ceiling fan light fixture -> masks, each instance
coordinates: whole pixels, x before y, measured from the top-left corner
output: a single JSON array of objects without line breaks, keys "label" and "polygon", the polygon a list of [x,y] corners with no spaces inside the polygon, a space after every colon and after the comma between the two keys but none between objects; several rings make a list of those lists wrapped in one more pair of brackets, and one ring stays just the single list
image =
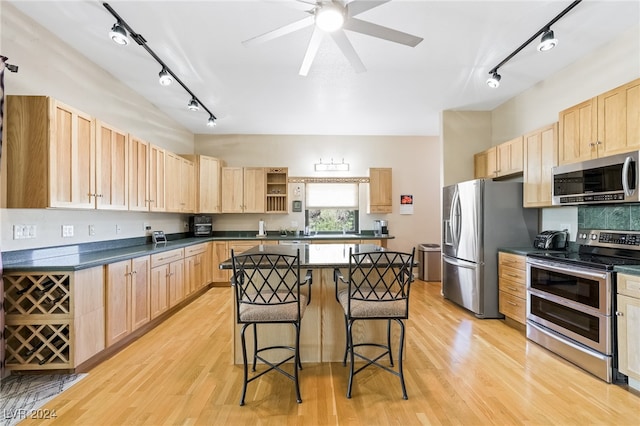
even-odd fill
[{"label": "ceiling fan light fixture", "polygon": [[116,43],[120,45],[126,45],[130,42],[126,31],[118,20],[113,26],[109,34],[110,38]]},{"label": "ceiling fan light fixture", "polygon": [[486,80],[487,85],[492,88],[498,88],[500,84],[501,76],[497,72],[497,70],[492,73],[490,78]]},{"label": "ceiling fan light fixture", "polygon": [[538,51],[543,52],[553,49],[558,43],[558,39],[554,38],[554,33],[551,29],[547,29],[542,36],[541,41],[538,45],[537,48]]},{"label": "ceiling fan light fixture", "polygon": [[345,19],[344,9],[338,5],[331,3],[322,6],[315,12],[315,22],[317,27],[326,32],[333,32],[343,27]]},{"label": "ceiling fan light fixture", "polygon": [[188,104],[188,109],[191,111],[198,111],[200,108],[200,106],[198,102],[195,98],[196,97],[192,97]]},{"label": "ceiling fan light fixture", "polygon": [[211,115],[208,120],[206,125],[209,127],[215,127],[217,123],[216,122],[215,118]]},{"label": "ceiling fan light fixture", "polygon": [[160,85],[164,86],[168,86],[169,85],[173,82],[173,78],[165,67],[164,66],[159,74],[159,81]]}]

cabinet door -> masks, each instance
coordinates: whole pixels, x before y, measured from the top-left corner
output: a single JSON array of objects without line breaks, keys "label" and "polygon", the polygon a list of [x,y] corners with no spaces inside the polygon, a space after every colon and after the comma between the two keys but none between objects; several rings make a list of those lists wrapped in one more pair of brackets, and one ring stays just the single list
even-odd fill
[{"label": "cabinet door", "polygon": [[136,330],[141,326],[149,322],[151,318],[150,303],[150,256],[135,258],[131,260],[132,268],[130,296],[131,316],[131,330]]},{"label": "cabinet door", "polygon": [[96,120],[96,209],[128,210],[128,175],[129,141],[128,134],[98,120]]},{"label": "cabinet door", "polygon": [[168,296],[169,292],[169,264],[165,264],[158,266],[151,269],[151,278],[150,301],[151,319],[155,318],[164,312],[169,308]]},{"label": "cabinet door", "polygon": [[223,167],[221,173],[221,197],[222,213],[243,213],[243,199],[244,195],[243,186],[243,169],[240,167]]},{"label": "cabinet door", "polygon": [[216,158],[204,156],[200,156],[199,160],[198,181],[197,211],[203,213],[221,213],[220,192],[220,161]]},{"label": "cabinet door", "polygon": [[219,269],[219,264],[226,260],[230,257],[230,253],[227,241],[212,241],[211,259],[212,267],[212,282],[217,283],[222,283],[229,284],[230,275],[228,270],[223,270]]},{"label": "cabinet door", "polygon": [[166,210],[165,195],[165,150],[156,146],[150,144],[149,151],[150,158],[149,163],[149,210],[162,212]]},{"label": "cabinet door", "polygon": [[525,160],[523,176],[524,183],[523,188],[523,203],[524,207],[543,207],[552,205],[552,168],[557,165],[557,152],[558,148],[557,137],[557,123],[530,133],[524,136],[524,156]]},{"label": "cabinet door", "polygon": [[131,136],[130,141],[129,168],[129,210],[134,211],[149,211],[150,207],[149,202],[150,199],[149,194],[150,185],[149,184],[149,167],[150,163],[149,152],[149,144],[146,142]]},{"label": "cabinet door", "polygon": [[178,261],[175,261],[169,264],[168,286],[169,302],[169,307],[173,307],[185,298],[185,282],[184,263],[183,259]]},{"label": "cabinet door", "polygon": [[52,101],[52,139],[50,143],[49,169],[50,195],[49,206],[54,207],[64,207],[88,209],[95,209],[96,177],[96,169],[95,122],[90,116],[56,101]]},{"label": "cabinet door", "polygon": [[169,212],[179,212],[183,209],[181,205],[182,201],[180,182],[180,178],[182,171],[182,159],[178,156],[170,152],[165,152],[165,166],[166,210]]},{"label": "cabinet door", "polygon": [[481,152],[474,155],[474,179],[480,179],[488,177],[487,164],[487,152]]},{"label": "cabinet door", "polygon": [[243,171],[243,190],[244,194],[243,201],[244,207],[242,212],[249,213],[265,213],[266,197],[266,177],[264,168],[256,167],[246,167]]},{"label": "cabinet door", "polygon": [[106,346],[109,346],[118,341],[130,333],[131,327],[129,300],[128,296],[129,292],[131,273],[131,261],[127,260],[121,262],[110,264],[106,266],[106,273],[107,277],[106,286]]},{"label": "cabinet door", "polygon": [[195,191],[195,166],[193,162],[183,158],[181,158],[180,171],[180,189],[179,193],[181,197],[180,202],[180,212],[185,213],[193,213],[195,210],[195,202],[196,198]]},{"label": "cabinet door", "polygon": [[598,153],[599,157],[640,149],[640,78],[632,82],[597,96],[598,124]]},{"label": "cabinet door", "polygon": [[591,159],[597,157],[597,99],[595,98],[581,103],[573,107],[560,112],[559,117],[559,164],[562,165]]},{"label": "cabinet door", "polygon": [[392,168],[369,168],[369,213],[392,213]]},{"label": "cabinet door", "polygon": [[617,311],[616,313],[618,333],[618,352],[619,370],[624,374],[637,380],[640,380],[640,339],[637,338],[640,336],[640,299],[618,294],[617,297]]}]

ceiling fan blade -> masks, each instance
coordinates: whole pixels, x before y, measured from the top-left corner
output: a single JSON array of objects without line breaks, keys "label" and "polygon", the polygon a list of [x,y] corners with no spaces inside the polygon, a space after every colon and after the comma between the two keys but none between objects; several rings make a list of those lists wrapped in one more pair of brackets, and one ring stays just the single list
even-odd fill
[{"label": "ceiling fan blade", "polygon": [[305,76],[307,75],[315,57],[320,45],[323,36],[323,32],[315,27],[313,32],[306,51],[301,67],[299,71],[299,75]]},{"label": "ceiling fan blade", "polygon": [[349,61],[354,69],[358,73],[366,71],[365,67],[352,45],[348,39],[344,31],[338,30],[330,34],[344,55]]},{"label": "ceiling fan blade", "polygon": [[354,0],[346,4],[347,14],[348,17],[352,17],[371,9],[381,5],[390,1],[391,0]]},{"label": "ceiling fan blade", "polygon": [[274,39],[299,30],[314,24],[314,16],[312,15],[297,21],[286,25],[276,29],[268,32],[249,39],[242,42],[243,45],[247,46],[251,46],[269,41]]},{"label": "ceiling fan blade", "polygon": [[414,47],[421,42],[423,38],[382,26],[355,18],[349,18],[344,24],[344,29],[391,41],[409,46]]}]

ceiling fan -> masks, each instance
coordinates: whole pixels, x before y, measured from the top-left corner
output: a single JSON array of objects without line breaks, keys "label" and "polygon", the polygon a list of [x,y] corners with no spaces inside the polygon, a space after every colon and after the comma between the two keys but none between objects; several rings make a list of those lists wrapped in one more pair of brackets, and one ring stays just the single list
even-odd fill
[{"label": "ceiling fan", "polygon": [[344,30],[348,30],[413,47],[420,43],[424,39],[419,37],[359,19],[354,16],[391,1],[389,0],[320,0],[314,1],[297,0],[287,3],[311,15],[300,20],[244,41],[242,45],[249,46],[263,43],[313,25],[314,27],[299,73],[302,77],[307,75],[324,36],[330,35],[357,73],[366,71],[365,67],[348,38]]}]

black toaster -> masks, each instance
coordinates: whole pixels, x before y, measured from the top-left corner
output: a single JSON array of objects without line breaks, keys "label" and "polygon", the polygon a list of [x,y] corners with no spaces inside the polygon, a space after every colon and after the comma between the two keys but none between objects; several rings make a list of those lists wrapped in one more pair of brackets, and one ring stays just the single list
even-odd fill
[{"label": "black toaster", "polygon": [[548,230],[541,233],[537,235],[534,241],[534,248],[546,250],[563,250],[567,247],[568,241],[568,233],[566,230],[562,231]]}]

